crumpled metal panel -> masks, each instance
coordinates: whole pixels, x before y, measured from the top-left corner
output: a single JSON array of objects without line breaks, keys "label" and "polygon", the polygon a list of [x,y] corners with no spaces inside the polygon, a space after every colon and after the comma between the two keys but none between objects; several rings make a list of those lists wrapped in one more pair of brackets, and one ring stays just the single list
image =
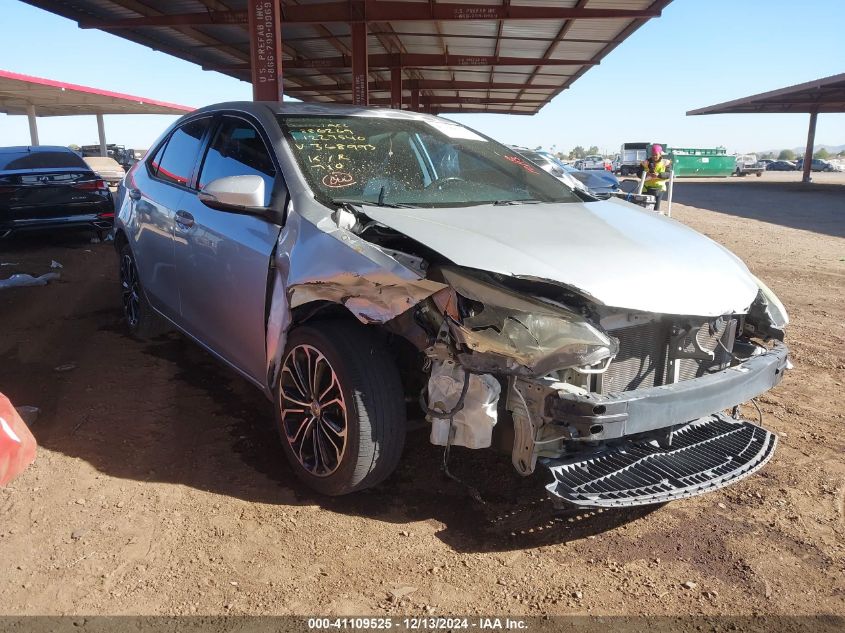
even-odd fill
[{"label": "crumpled metal panel", "polygon": [[280,234],[275,255],[275,274],[271,296],[267,330],[267,349],[268,373],[274,374],[281,361],[287,332],[292,320],[290,310],[314,301],[326,301],[343,305],[363,323],[384,323],[394,318],[443,288],[444,284],[428,280],[403,265],[378,247],[339,227],[328,214],[317,210],[312,201],[311,205],[303,204],[301,213],[295,212],[297,205],[288,213],[288,221]]},{"label": "crumpled metal panel", "polygon": [[618,349],[618,342],[590,324],[579,315],[567,310],[481,282],[457,270],[446,268],[443,272],[444,278],[459,295],[478,302],[483,306],[478,312],[464,317],[461,323],[450,321],[450,330],[454,338],[473,353],[458,354],[462,363],[473,371],[532,376],[542,376],[555,369],[593,366],[614,356]]},{"label": "crumpled metal panel", "polygon": [[741,261],[723,247],[680,223],[615,199],[605,201],[559,205],[540,204],[526,205],[516,214],[507,206],[482,205],[459,209],[427,209],[424,215],[406,209],[368,208],[369,217],[395,229],[442,254],[458,265],[508,275],[562,284],[599,304],[644,312],[715,317],[726,314],[745,313],[757,295],[759,284]]}]

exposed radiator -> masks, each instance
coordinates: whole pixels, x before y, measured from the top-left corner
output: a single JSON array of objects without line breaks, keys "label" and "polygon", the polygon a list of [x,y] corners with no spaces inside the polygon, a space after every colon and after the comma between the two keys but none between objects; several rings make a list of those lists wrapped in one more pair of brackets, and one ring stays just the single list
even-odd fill
[{"label": "exposed radiator", "polygon": [[[733,330],[736,325],[736,320],[718,320],[701,328],[697,334],[699,344],[703,349],[713,352],[715,357],[713,361],[705,361],[693,359],[680,359],[679,364],[679,381],[702,376],[706,373],[724,368],[730,362],[730,356],[726,350],[733,348]],[[723,346],[718,346],[721,339]]]},{"label": "exposed radiator", "polygon": [[[620,341],[619,353],[599,380],[598,391],[605,394],[651,387],[671,383],[669,349],[672,325],[669,321],[656,321],[650,323],[621,328],[608,332]],[[731,356],[717,343],[721,340],[726,349],[732,349],[736,320],[717,320],[706,324],[696,333],[700,347],[704,350],[714,352],[715,360],[679,359],[679,380],[687,380],[727,367]],[[693,350],[691,342],[685,349]]]},{"label": "exposed radiator", "polygon": [[602,378],[601,393],[611,393],[655,386],[663,384],[666,375],[670,326],[668,322],[658,322],[636,325],[611,331],[610,334],[619,340],[619,351]]}]

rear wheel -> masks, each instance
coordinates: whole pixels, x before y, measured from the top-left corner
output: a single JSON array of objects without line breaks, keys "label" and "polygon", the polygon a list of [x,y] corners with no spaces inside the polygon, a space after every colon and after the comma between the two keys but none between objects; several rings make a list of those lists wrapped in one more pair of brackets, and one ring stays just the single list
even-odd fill
[{"label": "rear wheel", "polygon": [[143,339],[152,337],[162,333],[164,329],[162,321],[147,302],[138,274],[138,269],[134,257],[128,244],[124,243],[118,250],[120,284],[124,318],[130,335]]},{"label": "rear wheel", "polygon": [[394,362],[381,343],[362,325],[341,321],[327,321],[296,328],[290,332],[279,376],[276,395],[277,426],[285,453],[297,477],[316,491],[330,495],[342,495],[374,486],[389,476],[398,464],[404,443],[406,419],[402,386]]}]

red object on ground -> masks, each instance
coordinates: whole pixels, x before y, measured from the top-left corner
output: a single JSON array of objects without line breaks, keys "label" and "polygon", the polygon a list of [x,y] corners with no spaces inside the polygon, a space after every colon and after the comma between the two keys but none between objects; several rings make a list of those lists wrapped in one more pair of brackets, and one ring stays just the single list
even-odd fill
[{"label": "red object on ground", "polygon": [[36,450],[36,440],[7,397],[0,393],[0,486],[4,486],[15,478],[34,461]]}]

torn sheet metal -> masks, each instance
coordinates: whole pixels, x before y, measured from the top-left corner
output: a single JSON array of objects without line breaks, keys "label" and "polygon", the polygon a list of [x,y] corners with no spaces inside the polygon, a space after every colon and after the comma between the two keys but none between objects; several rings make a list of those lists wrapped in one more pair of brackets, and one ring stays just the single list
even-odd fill
[{"label": "torn sheet metal", "polygon": [[385,323],[443,288],[444,284],[428,280],[390,254],[341,227],[332,218],[317,214],[312,218],[307,211],[302,214],[289,211],[287,224],[280,233],[274,263],[275,267],[267,329],[267,354],[269,377],[273,378],[273,368],[279,365],[285,345],[285,334],[291,323],[291,310],[314,301],[326,301],[343,305],[363,323]]},{"label": "torn sheet metal", "polygon": [[[445,413],[454,409],[459,402],[465,379],[470,381],[463,400],[463,407],[450,418],[429,415],[428,418],[432,425],[430,438],[431,444],[443,446],[448,444],[475,449],[486,448],[491,445],[493,427],[497,421],[497,410],[501,387],[498,381],[489,374],[480,375],[467,373],[460,365],[449,361],[443,362],[434,360],[428,385],[428,407],[439,413]],[[449,440],[450,431],[454,436]]]},{"label": "torn sheet metal", "polygon": [[450,321],[451,334],[473,353],[459,354],[461,364],[475,371],[535,376],[543,375],[553,370],[572,367],[585,368],[597,365],[615,356],[618,350],[618,341],[592,325],[577,314],[555,305],[519,295],[475,279],[454,269],[443,269],[444,277],[458,294],[478,303],[478,310],[473,314],[464,317],[461,323]]},{"label": "torn sheet metal", "polygon": [[759,291],[757,297],[750,307],[746,320],[746,326],[753,330],[755,335],[765,338],[772,338],[783,341],[785,328],[789,322],[789,317],[783,304],[773,292],[761,281],[755,278],[759,286]]}]

